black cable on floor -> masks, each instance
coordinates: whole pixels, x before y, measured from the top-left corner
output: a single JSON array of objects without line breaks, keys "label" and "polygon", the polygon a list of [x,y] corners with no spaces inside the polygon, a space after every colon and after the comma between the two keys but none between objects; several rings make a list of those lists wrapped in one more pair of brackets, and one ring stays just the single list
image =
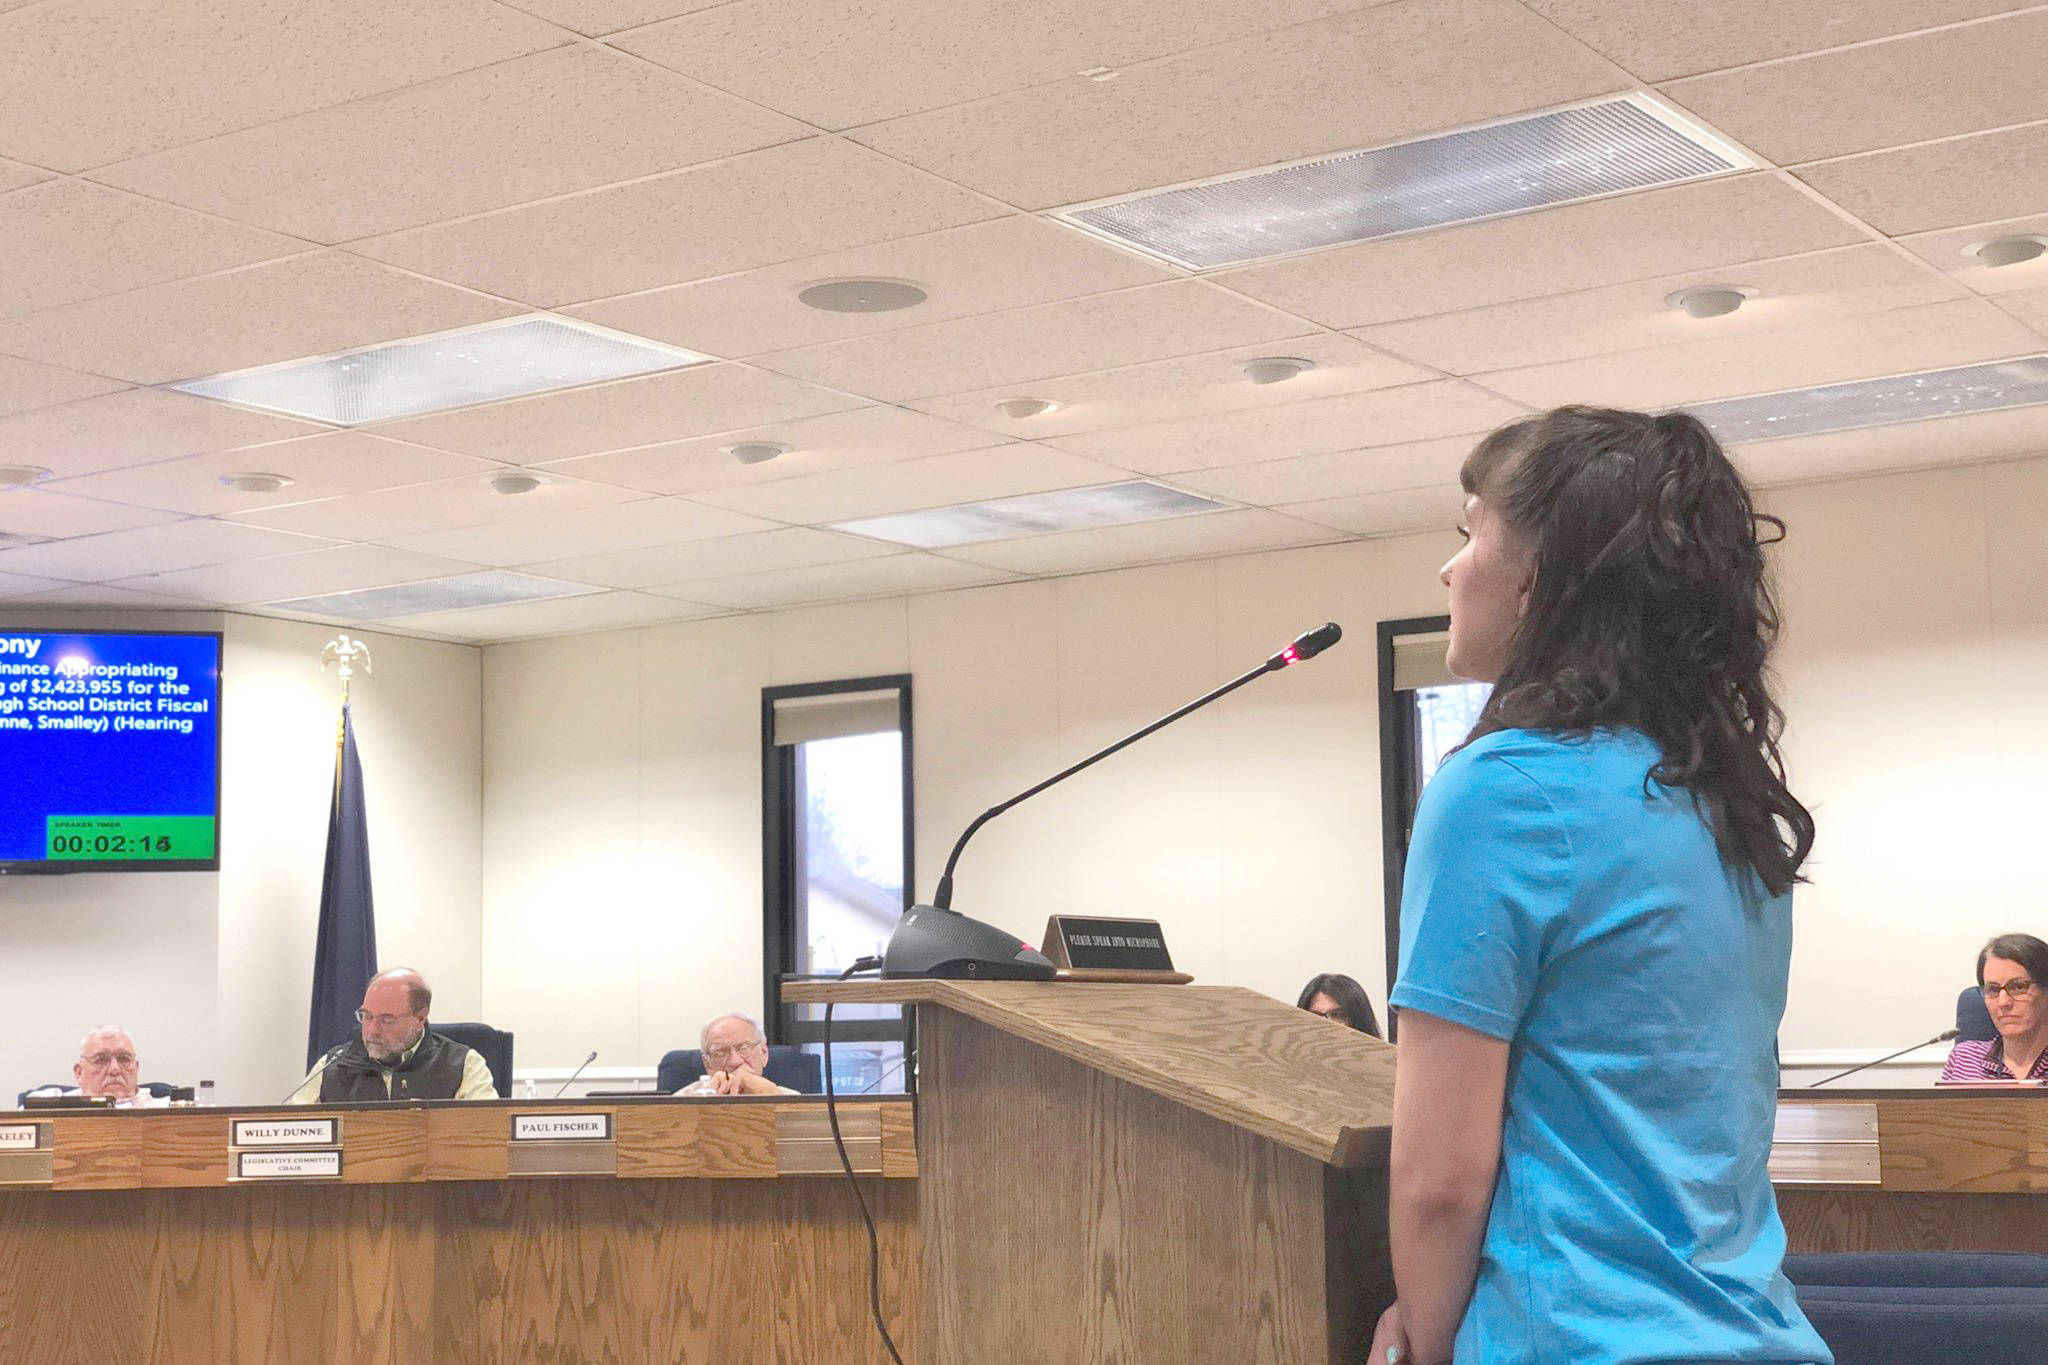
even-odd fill
[{"label": "black cable on floor", "polygon": [[[823,1032],[825,1084],[829,1125],[844,1174],[853,1192],[865,1225],[870,1255],[869,1278],[871,1311],[875,1327],[895,1365],[903,1365],[902,1359],[885,1324],[881,1304],[879,1276],[879,1247],[876,1226],[850,1161],[838,1121],[833,1074],[831,1031],[834,1005],[828,1001],[825,1011]],[[877,970],[882,965],[879,958],[865,957],[858,960],[838,977],[843,982],[859,972]]]}]

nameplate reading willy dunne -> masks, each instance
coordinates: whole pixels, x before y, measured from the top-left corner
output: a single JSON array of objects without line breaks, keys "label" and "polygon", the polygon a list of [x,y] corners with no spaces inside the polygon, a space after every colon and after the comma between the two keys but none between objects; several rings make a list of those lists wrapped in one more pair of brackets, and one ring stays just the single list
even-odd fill
[{"label": "nameplate reading willy dunne", "polygon": [[608,1141],[612,1139],[611,1117],[610,1113],[539,1113],[513,1115],[511,1137],[513,1141]]},{"label": "nameplate reading willy dunne", "polygon": [[330,1117],[313,1119],[256,1119],[232,1121],[230,1145],[239,1148],[266,1147],[300,1147],[336,1145],[339,1141],[339,1119]]}]

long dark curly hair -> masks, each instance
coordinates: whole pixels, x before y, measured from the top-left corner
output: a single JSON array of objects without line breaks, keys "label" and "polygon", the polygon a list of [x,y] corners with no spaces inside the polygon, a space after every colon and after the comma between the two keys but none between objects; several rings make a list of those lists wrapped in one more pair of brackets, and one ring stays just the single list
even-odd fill
[{"label": "long dark curly hair", "polygon": [[1534,579],[1502,671],[1472,737],[1509,727],[1570,732],[1626,727],[1647,734],[1662,754],[1649,777],[1693,794],[1727,862],[1751,869],[1774,895],[1790,889],[1814,842],[1814,818],[1789,790],[1779,744],[1784,715],[1770,694],[1765,667],[1780,626],[1763,547],[1783,536],[1783,522],[1756,511],[1747,487],[1705,425],[1683,411],[1656,415],[1571,405],[1509,424],[1483,439],[1464,463],[1461,479],[1534,553]]}]

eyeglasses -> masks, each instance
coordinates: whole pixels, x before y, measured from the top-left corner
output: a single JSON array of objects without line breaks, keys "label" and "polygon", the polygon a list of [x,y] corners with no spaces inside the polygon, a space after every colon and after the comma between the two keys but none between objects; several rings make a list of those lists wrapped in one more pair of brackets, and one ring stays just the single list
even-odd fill
[{"label": "eyeglasses", "polygon": [[1348,1012],[1340,1006],[1327,1010],[1312,1010],[1308,1011],[1319,1017],[1336,1022],[1349,1024]]},{"label": "eyeglasses", "polygon": [[1988,1003],[1997,999],[2002,989],[2006,996],[2015,1002],[2023,1001],[2029,997],[2035,988],[2035,982],[2022,978],[2017,978],[2002,984],[1988,983],[1981,986],[1982,993]]},{"label": "eyeglasses", "polygon": [[354,1013],[354,1017],[358,1023],[373,1023],[381,1029],[388,1029],[413,1016],[410,1012],[398,1015],[386,1014],[372,1015],[361,1009],[357,1009]]},{"label": "eyeglasses", "polygon": [[747,1042],[723,1045],[715,1045],[704,1049],[704,1057],[714,1060],[722,1060],[765,1045],[760,1039]]},{"label": "eyeglasses", "polygon": [[115,1052],[103,1051],[86,1056],[83,1060],[92,1066],[103,1068],[114,1065],[129,1066],[136,1064],[137,1058],[134,1053],[125,1051]]}]

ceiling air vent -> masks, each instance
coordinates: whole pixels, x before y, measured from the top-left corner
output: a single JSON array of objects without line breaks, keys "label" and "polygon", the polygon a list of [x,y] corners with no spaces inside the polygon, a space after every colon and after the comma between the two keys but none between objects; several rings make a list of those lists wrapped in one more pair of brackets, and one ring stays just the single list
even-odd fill
[{"label": "ceiling air vent", "polygon": [[1710,402],[1687,407],[1724,442],[1732,444],[1845,431],[2048,403],[2048,354]]},{"label": "ceiling air vent", "polygon": [[830,529],[915,547],[933,548],[1127,524],[1218,510],[1230,505],[1146,481],[1140,480],[967,503],[836,523]]},{"label": "ceiling air vent", "polygon": [[1752,157],[1652,96],[1636,93],[1365,150],[1355,151],[1057,210],[1053,217],[1192,270],[1208,270],[1724,174],[1755,166]]}]

